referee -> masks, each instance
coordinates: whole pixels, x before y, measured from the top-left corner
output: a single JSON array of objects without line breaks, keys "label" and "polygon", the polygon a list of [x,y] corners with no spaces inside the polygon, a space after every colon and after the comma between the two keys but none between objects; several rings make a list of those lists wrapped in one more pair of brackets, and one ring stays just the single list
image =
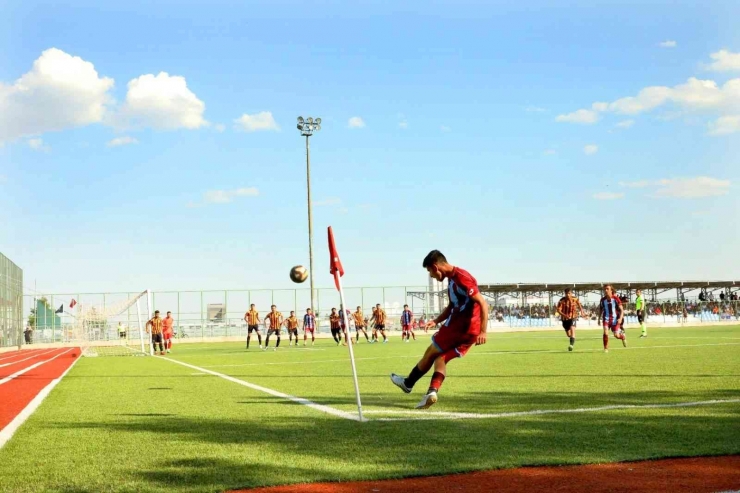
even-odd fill
[{"label": "referee", "polygon": [[642,293],[642,289],[637,289],[636,292],[635,309],[639,323],[641,328],[641,334],[640,338],[647,338],[647,328],[645,323],[646,315],[646,305]]}]

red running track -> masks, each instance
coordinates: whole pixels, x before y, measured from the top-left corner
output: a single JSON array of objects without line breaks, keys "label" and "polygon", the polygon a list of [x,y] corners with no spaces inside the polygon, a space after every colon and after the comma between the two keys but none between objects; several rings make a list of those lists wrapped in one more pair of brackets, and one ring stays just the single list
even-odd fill
[{"label": "red running track", "polygon": [[[44,388],[62,375],[76,360],[80,354],[79,348],[63,348],[51,350],[44,350],[33,353],[29,351],[19,351],[14,358],[8,358],[0,362],[0,364],[13,363],[7,366],[0,367],[0,431],[4,429]],[[14,377],[18,372],[24,372]]]}]

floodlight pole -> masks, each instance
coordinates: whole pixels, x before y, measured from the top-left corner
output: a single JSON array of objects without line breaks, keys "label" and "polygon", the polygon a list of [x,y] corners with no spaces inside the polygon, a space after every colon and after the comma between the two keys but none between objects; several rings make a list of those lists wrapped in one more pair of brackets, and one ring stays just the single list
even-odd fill
[{"label": "floodlight pole", "polygon": [[310,117],[304,120],[302,117],[298,117],[298,121],[297,128],[306,139],[306,165],[307,187],[308,230],[309,242],[309,268],[311,308],[312,312],[316,314],[315,299],[314,281],[313,248],[312,219],[311,184],[310,177],[310,144],[309,139],[314,131],[320,130],[321,118],[314,119]]}]

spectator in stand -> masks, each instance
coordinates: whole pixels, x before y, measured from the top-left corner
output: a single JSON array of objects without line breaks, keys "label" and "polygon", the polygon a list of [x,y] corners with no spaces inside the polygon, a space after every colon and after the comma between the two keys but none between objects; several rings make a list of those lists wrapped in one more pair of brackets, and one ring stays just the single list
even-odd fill
[{"label": "spectator in stand", "polygon": [[27,325],[24,331],[24,336],[26,345],[27,344],[32,344],[32,336],[33,330],[30,325]]}]

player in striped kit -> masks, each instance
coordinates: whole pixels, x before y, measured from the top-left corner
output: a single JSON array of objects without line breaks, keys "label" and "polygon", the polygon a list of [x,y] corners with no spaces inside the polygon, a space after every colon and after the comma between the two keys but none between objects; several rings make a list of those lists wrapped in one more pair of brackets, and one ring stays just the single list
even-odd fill
[{"label": "player in striped kit", "polygon": [[288,331],[289,337],[289,346],[293,346],[293,337],[295,337],[295,346],[298,347],[298,329],[297,331],[298,324],[298,320],[296,316],[294,311],[290,311],[290,316],[284,322]]},{"label": "player in striped kit", "polygon": [[249,311],[245,313],[244,319],[247,325],[248,334],[246,344],[246,349],[250,349],[249,348],[251,337],[253,330],[257,335],[260,349],[262,349],[262,340],[261,335],[259,329],[260,319],[259,314],[255,307],[255,304],[251,304]]},{"label": "player in striped kit", "polygon": [[408,343],[411,335],[415,341],[416,340],[415,335],[413,331],[413,326],[414,318],[413,314],[409,308],[408,305],[404,305],[404,309],[401,316],[402,336],[402,340]]},{"label": "player in striped kit", "polygon": [[263,350],[267,350],[269,343],[269,339],[270,335],[275,334],[277,338],[276,345],[273,351],[276,351],[280,344],[281,338],[281,326],[283,322],[283,317],[281,313],[276,310],[276,305],[271,305],[271,311],[265,318],[265,325],[269,320],[270,324],[268,329]]},{"label": "player in striped kit", "polygon": [[609,338],[608,331],[611,330],[615,338],[620,339],[625,347],[627,346],[625,332],[623,328],[623,318],[624,314],[621,300],[615,295],[612,285],[604,285],[604,296],[601,298],[599,306],[599,315],[598,319],[602,322],[603,328],[603,337],[604,353],[608,352],[608,346]]},{"label": "player in striped kit", "polygon": [[304,342],[303,346],[306,346],[308,332],[312,333],[311,334],[311,342],[313,347],[315,340],[315,335],[316,321],[315,317],[310,308],[308,308],[304,316],[303,320]]},{"label": "player in striped kit", "polygon": [[366,325],[366,321],[360,306],[357,306],[357,310],[353,315],[354,322],[356,330],[356,341],[359,342],[360,330],[364,335],[368,343],[371,342],[365,329]]}]

